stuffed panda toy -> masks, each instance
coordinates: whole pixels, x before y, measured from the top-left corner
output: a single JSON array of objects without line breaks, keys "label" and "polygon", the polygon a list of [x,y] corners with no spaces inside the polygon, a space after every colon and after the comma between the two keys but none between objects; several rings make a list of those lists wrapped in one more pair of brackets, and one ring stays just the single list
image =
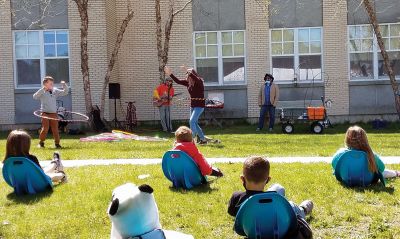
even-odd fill
[{"label": "stuffed panda toy", "polygon": [[152,187],[148,185],[142,185],[138,187],[130,182],[114,189],[111,202],[108,209],[108,214],[112,222],[111,239],[194,239],[192,236],[173,231],[162,230],[159,220],[159,214],[157,205],[153,193]]}]

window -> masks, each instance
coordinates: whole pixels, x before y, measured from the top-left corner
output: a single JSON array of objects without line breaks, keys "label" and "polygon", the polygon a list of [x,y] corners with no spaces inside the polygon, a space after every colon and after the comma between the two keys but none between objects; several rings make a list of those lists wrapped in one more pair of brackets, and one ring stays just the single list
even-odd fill
[{"label": "window", "polygon": [[50,30],[48,31],[14,31],[15,66],[15,77],[17,87],[36,87],[40,86],[42,78],[46,75],[50,75],[54,77],[57,82],[62,81],[69,82],[69,62],[68,31],[64,30]]},{"label": "window", "polygon": [[[386,78],[387,74],[376,38],[372,28],[370,25],[354,25],[348,27],[349,35],[350,73],[350,77],[352,80],[363,79],[379,79]],[[380,26],[386,49],[389,55],[390,62],[396,76],[400,76],[400,23],[396,23],[394,24],[381,24]]]},{"label": "window", "polygon": [[[378,1],[371,1],[376,13],[377,21],[380,23],[395,23],[399,21],[399,16],[400,0],[380,0]],[[369,24],[369,18],[365,8],[363,4],[362,0],[347,0],[347,6],[348,12],[347,16],[349,25]]]},{"label": "window", "polygon": [[271,44],[272,66],[272,71],[276,80],[281,81],[292,81],[297,76],[300,81],[305,81],[322,80],[322,28],[316,27],[311,28],[278,29],[271,29]]},{"label": "window", "polygon": [[197,71],[204,79],[206,84],[214,85],[233,84],[243,84],[245,81],[245,35],[244,31],[216,31],[214,32],[195,32],[194,34],[195,64]]}]

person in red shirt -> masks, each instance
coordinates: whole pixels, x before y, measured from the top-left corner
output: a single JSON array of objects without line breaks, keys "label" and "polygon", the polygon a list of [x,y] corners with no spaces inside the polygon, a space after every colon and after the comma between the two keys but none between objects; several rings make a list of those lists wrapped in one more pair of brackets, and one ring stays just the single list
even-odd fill
[{"label": "person in red shirt", "polygon": [[160,112],[160,119],[163,131],[166,132],[173,132],[173,130],[171,118],[171,110],[170,110],[172,103],[172,99],[174,95],[175,91],[174,93],[173,83],[172,79],[168,78],[165,82],[161,83],[155,90],[153,95],[154,105],[158,107]]},{"label": "person in red shirt", "polygon": [[184,152],[190,156],[195,162],[198,166],[203,176],[207,176],[207,175],[219,177],[224,176],[220,169],[213,167],[209,164],[205,158],[198,149],[195,144],[193,138],[191,129],[185,126],[180,126],[175,133],[176,140],[174,146],[174,150],[179,150]]}]

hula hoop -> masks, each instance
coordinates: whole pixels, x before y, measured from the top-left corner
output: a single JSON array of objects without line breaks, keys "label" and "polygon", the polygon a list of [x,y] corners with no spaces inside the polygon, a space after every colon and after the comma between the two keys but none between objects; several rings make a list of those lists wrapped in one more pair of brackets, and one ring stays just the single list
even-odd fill
[{"label": "hula hoop", "polygon": [[68,119],[54,118],[42,115],[43,112],[41,110],[37,110],[32,113],[37,117],[44,119],[52,120],[56,121],[65,122],[71,122],[69,123],[76,122],[85,122],[89,121],[89,117],[81,113],[69,111],[63,111],[63,112],[68,114],[75,115],[82,117],[82,119]]},{"label": "hula hoop", "polygon": [[135,134],[128,132],[120,130],[112,130],[112,133],[116,134],[120,134],[132,136],[137,136]]}]

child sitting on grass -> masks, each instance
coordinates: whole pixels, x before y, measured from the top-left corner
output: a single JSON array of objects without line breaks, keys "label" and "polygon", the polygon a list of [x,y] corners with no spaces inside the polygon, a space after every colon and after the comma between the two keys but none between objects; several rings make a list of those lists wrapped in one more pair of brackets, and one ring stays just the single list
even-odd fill
[{"label": "child sitting on grass", "polygon": [[13,157],[23,157],[29,159],[43,170],[46,175],[51,179],[53,183],[62,183],[67,182],[67,177],[64,171],[64,167],[62,163],[60,158],[60,154],[56,151],[53,155],[53,159],[50,164],[46,167],[42,169],[36,156],[30,154],[31,138],[29,134],[25,131],[19,130],[13,130],[8,136],[6,144],[6,153],[5,158],[3,162],[4,164],[8,158]]},{"label": "child sitting on grass", "polygon": [[[240,207],[245,200],[252,196],[257,194],[264,193],[265,187],[270,180],[270,164],[268,160],[262,157],[258,156],[254,156],[246,159],[243,166],[243,175],[240,176],[243,186],[246,191],[242,192],[237,192],[233,193],[229,203],[228,209],[228,213],[232,216],[236,216],[238,212]],[[313,202],[310,200],[306,200],[298,206],[292,202],[289,202],[297,216],[304,218],[312,212],[313,208]],[[281,185],[277,184],[273,184],[267,191],[275,191],[282,196],[285,196],[285,189]]]},{"label": "child sitting on grass", "polygon": [[211,175],[210,176],[222,177],[223,173],[217,168],[213,167],[209,164],[205,158],[199,151],[193,139],[192,130],[185,126],[181,126],[176,130],[175,135],[176,140],[174,144],[174,150],[179,150],[184,152],[190,156],[195,162],[199,168],[203,176]]},{"label": "child sitting on grass", "polygon": [[369,170],[374,173],[378,173],[378,172],[382,173],[384,178],[391,178],[400,177],[400,171],[390,170],[386,169],[384,164],[378,155],[373,152],[369,144],[366,132],[365,130],[358,126],[353,126],[348,128],[345,138],[345,148],[339,149],[333,158],[332,165],[334,171],[338,162],[341,156],[345,153],[353,150],[362,151],[366,153],[367,155]]}]

